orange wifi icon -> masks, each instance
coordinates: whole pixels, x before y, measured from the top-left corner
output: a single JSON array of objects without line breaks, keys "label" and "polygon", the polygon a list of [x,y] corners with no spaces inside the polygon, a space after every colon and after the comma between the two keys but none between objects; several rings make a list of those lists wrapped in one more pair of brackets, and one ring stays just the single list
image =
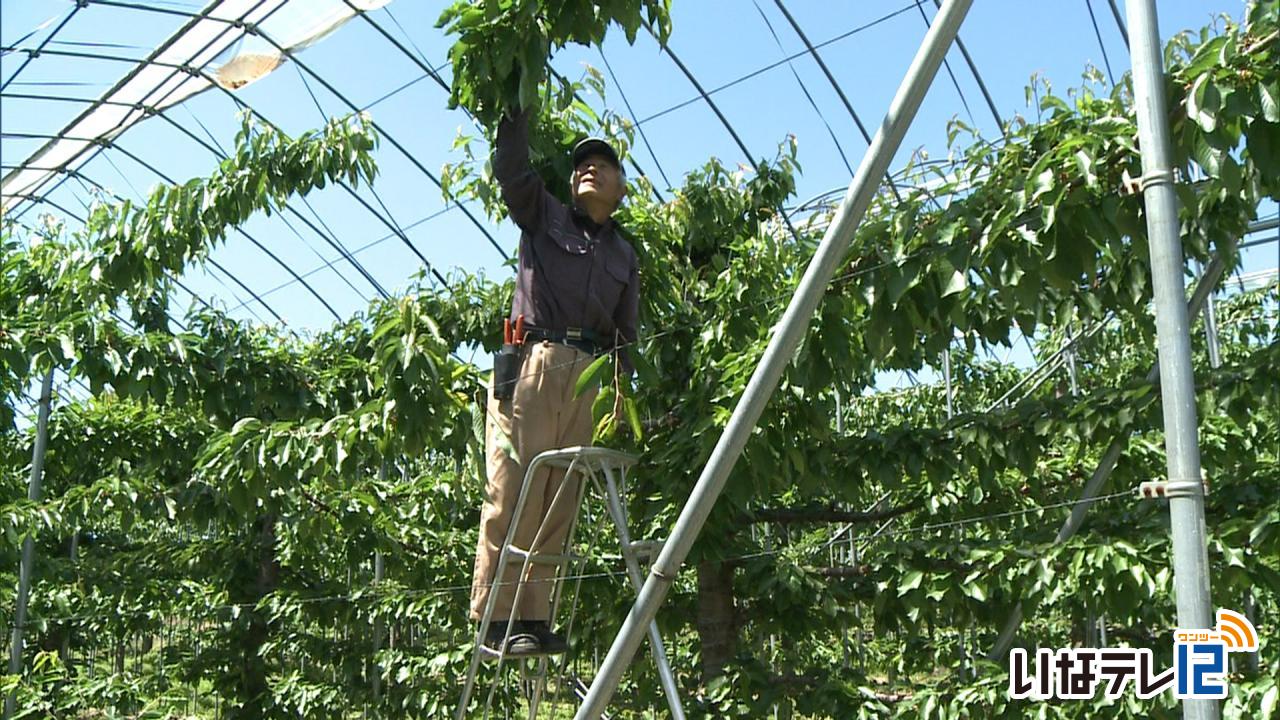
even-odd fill
[{"label": "orange wifi icon", "polygon": [[1217,613],[1218,623],[1217,629],[1221,640],[1233,651],[1256,652],[1258,637],[1254,627],[1247,617],[1230,610],[1219,609]]}]

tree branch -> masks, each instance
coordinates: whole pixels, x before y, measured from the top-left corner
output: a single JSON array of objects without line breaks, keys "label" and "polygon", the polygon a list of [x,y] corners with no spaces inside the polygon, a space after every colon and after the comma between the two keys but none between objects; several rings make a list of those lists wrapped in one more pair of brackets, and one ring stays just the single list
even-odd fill
[{"label": "tree branch", "polygon": [[[342,517],[338,512],[322,500],[311,493],[304,487],[299,487],[299,491],[306,500],[316,509],[329,515],[335,519],[341,521]],[[401,539],[388,535],[383,535],[383,537],[398,545],[404,551],[419,558],[428,557],[428,555],[405,541]]]}]

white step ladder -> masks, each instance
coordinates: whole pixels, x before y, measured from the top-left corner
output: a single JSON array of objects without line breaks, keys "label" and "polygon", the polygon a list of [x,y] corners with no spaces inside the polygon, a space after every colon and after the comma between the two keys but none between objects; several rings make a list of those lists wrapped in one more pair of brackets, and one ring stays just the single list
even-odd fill
[{"label": "white step ladder", "polygon": [[[575,446],[541,453],[532,460],[526,473],[513,516],[519,519],[525,506],[531,478],[544,467],[563,468],[566,473],[550,505],[554,506],[574,483],[566,482],[577,473],[582,481],[576,484],[575,516],[566,534],[564,546],[555,552],[535,552],[513,545],[517,520],[512,522],[502,547],[485,610],[478,626],[472,658],[455,718],[461,720],[466,718],[482,660],[495,660],[496,667],[483,708],[483,717],[488,718],[496,689],[503,679],[502,665],[509,659],[520,662],[520,678],[528,703],[528,720],[536,720],[548,676],[550,657],[545,655],[528,658],[507,658],[505,651],[512,629],[511,622],[498,652],[485,647],[483,641],[489,629],[498,594],[495,589],[509,577],[509,568],[518,567],[513,607],[517,607],[533,564],[552,565],[556,568],[550,602],[552,622],[556,618],[563,583],[572,567],[581,568],[586,558],[569,555],[588,485],[596,490],[596,497],[601,497],[616,531],[622,557],[632,584],[638,593],[644,579],[640,566],[641,556],[651,560],[661,548],[661,542],[631,541],[623,499],[628,471],[638,461],[635,457],[619,451],[597,447]],[[649,642],[672,718],[684,720],[685,716],[660,633],[655,621],[648,627]],[[561,656],[557,673],[562,682],[576,692],[581,681],[567,672],[567,653]],[[582,572],[573,572],[575,588],[566,628],[566,636],[572,633]],[[535,548],[545,529],[540,525],[532,544]]]}]

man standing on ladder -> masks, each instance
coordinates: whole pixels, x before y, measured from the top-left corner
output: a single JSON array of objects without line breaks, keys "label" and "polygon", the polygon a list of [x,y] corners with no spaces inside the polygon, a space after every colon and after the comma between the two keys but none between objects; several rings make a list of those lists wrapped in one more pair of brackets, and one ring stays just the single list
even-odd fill
[{"label": "man standing on ladder", "polygon": [[490,588],[510,523],[517,523],[513,544],[526,550],[559,553],[578,509],[576,488],[566,488],[554,502],[565,471],[547,468],[532,479],[522,517],[513,517],[528,463],[545,450],[590,444],[593,428],[591,407],[598,389],[594,385],[575,398],[576,381],[595,356],[616,349],[625,372],[632,372],[626,346],[637,339],[639,284],[636,254],[610,218],[626,193],[626,178],[616,151],[604,140],[589,137],[572,148],[571,205],[567,206],[550,193],[529,163],[529,111],[522,111],[500,120],[491,164],[512,220],[521,228],[516,287],[509,324],[517,330],[511,341],[517,353],[510,363],[496,363],[486,414],[486,500],[482,509],[469,616],[480,621],[491,591],[499,593],[484,644],[497,652],[512,622],[505,654],[510,657],[564,652],[566,641],[550,629],[550,603],[555,567],[535,563],[515,609],[516,583]]}]

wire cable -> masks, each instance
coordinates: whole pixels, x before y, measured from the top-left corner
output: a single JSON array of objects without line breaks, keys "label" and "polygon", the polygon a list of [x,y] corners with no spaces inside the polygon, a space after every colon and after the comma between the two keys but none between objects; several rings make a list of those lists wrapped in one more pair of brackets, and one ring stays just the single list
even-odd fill
[{"label": "wire cable", "polygon": [[[6,89],[22,72],[48,45],[57,35],[76,15],[85,6],[77,2],[70,10],[66,16],[34,50],[27,51],[27,56],[14,72],[0,84],[0,91]],[[43,24],[19,40],[21,42],[40,30]]]},{"label": "wire cable", "polygon": [[[169,66],[173,68],[164,81],[156,85],[133,106],[135,111],[148,106],[157,107],[183,84],[177,82],[157,101],[148,103],[152,95],[167,84],[179,72],[187,70],[187,66],[174,66],[154,60],[170,47],[189,29],[205,19],[224,22],[224,28],[208,39],[203,46],[194,52],[187,60],[188,64],[239,24],[243,24],[244,20],[257,6],[248,7],[235,21],[211,17],[211,12],[219,6],[213,2],[198,13],[184,13],[157,7],[149,8],[155,11],[177,14],[187,17],[188,21],[182,30],[171,36],[154,49],[146,59],[133,61],[138,65]],[[113,128],[102,133],[103,138],[112,136],[134,114],[124,113]],[[116,82],[107,94],[122,87],[136,75],[137,69]],[[79,161],[82,165],[92,160],[103,148],[99,145],[90,151],[89,157]],[[112,4],[110,0],[79,0],[76,6],[87,5],[90,1],[102,4]],[[79,117],[86,117],[100,105],[100,101],[89,106]],[[281,3],[267,13],[259,21],[264,21],[285,5]],[[53,193],[67,178],[63,175],[46,193]],[[47,178],[27,192],[34,194],[47,182]],[[35,154],[38,156],[56,141],[52,141]],[[84,149],[65,164],[77,161]],[[21,217],[28,209],[22,208],[15,217]],[[57,51],[62,55],[72,51]],[[93,54],[84,53],[85,57]]]},{"label": "wire cable", "polygon": [[[976,124],[965,95],[961,88],[948,60],[944,54],[943,59],[943,64],[951,82],[959,97],[966,114],[971,124]],[[931,27],[931,22],[922,4],[916,4],[927,30]]]},{"label": "wire cable", "polygon": [[[285,210],[299,219],[329,244],[337,249],[341,257],[347,260],[373,285],[377,287],[377,282],[372,277],[337,240],[317,227],[309,220],[290,205],[286,204]],[[205,148],[216,157],[220,159],[226,159],[226,153],[195,135],[189,128],[168,116],[169,107],[162,110],[154,110],[153,114]],[[470,201],[463,201],[459,203],[448,204],[442,210],[431,213],[416,221],[405,226],[398,233],[392,225],[393,232],[366,245],[366,249],[392,238],[399,238],[403,231],[415,227],[425,221],[439,216],[453,209],[454,205],[467,205]],[[86,104],[97,102],[89,98],[43,96],[25,94],[5,93],[4,97]],[[271,125],[270,121],[263,117],[246,104],[241,107],[252,112],[266,124]],[[108,101],[104,104],[135,108],[133,104]],[[358,294],[364,297],[362,293],[352,285],[342,273],[337,274]],[[332,267],[334,262],[319,257],[326,267]],[[125,62],[136,62],[128,58],[106,58]],[[299,234],[282,215],[282,219],[294,233]],[[289,282],[272,289],[276,291],[293,283]],[[205,132],[216,143],[208,129],[204,128]],[[77,56],[85,56],[85,53],[73,53]],[[85,141],[97,142],[97,139],[85,139]],[[203,124],[197,119],[197,124],[203,128]],[[7,133],[11,135],[19,135],[16,133]],[[40,137],[57,137],[45,135]],[[24,199],[34,199],[25,196]],[[365,203],[366,208],[371,208]],[[383,223],[387,224],[384,218]]]},{"label": "wire cable", "polygon": [[[1005,124],[987,87],[976,65],[960,35],[957,33],[955,40],[957,47],[960,51],[975,80],[1002,135],[1005,133]],[[941,6],[940,0],[934,0],[935,6],[940,12]]]},{"label": "wire cable", "polygon": [[[371,299],[364,293],[343,273],[334,268],[332,262],[329,262],[314,246],[310,241],[305,238],[289,220],[287,216],[279,213],[278,217],[284,224],[308,250],[323,262],[327,263],[329,267],[333,269],[335,276],[351,289],[361,300],[367,304]],[[227,159],[229,155],[206,125],[200,119],[190,108],[186,103],[182,103],[182,105],[212,143],[213,147],[200,142],[199,139],[190,134],[186,129],[179,126],[177,127],[186,133],[191,139],[195,140],[211,152],[221,161]],[[296,215],[298,211],[286,202],[285,209],[288,212]],[[303,277],[292,272],[292,266],[289,271],[294,275],[294,281],[290,281],[290,284],[295,281],[300,283]],[[166,115],[161,114],[161,118],[174,125],[173,121]],[[329,310],[335,315],[335,319],[340,320],[336,313],[331,309]],[[322,303],[329,304],[322,298],[318,298]],[[328,243],[333,246],[337,239]],[[358,271],[364,273],[362,269],[358,268]]]},{"label": "wire cable", "polygon": [[[814,552],[826,550],[837,542],[861,541],[887,537],[905,537],[964,527],[1078,505],[1106,502],[1123,497],[1134,497],[1133,491],[1121,491],[1086,499],[1082,498],[1037,505],[1018,509],[892,530],[881,530],[848,537],[834,538],[816,548]],[[415,590],[388,590],[373,588],[354,593],[344,593],[304,597],[268,596],[257,602],[208,605],[203,608],[206,612],[216,613],[225,611],[267,609],[273,604],[302,605],[337,602],[348,602],[407,599],[470,592],[473,585],[467,584]],[[26,626],[38,626],[50,623],[63,623],[103,618],[140,617],[149,616],[151,611],[139,611],[131,615],[118,613],[114,607],[108,613],[87,613],[29,619]],[[626,578],[626,569],[566,574],[559,578],[531,578],[523,581],[524,585],[609,578]],[[790,551],[789,546],[770,549],[723,558],[723,562],[730,563],[748,560],[776,557]],[[518,579],[491,584],[495,587],[513,586],[523,584]]]},{"label": "wire cable", "polygon": [[[284,324],[284,320],[274,308],[268,304],[246,284],[214,259],[210,257],[205,260],[215,268],[224,274],[233,282],[244,290],[279,322]],[[105,186],[89,177],[81,170],[63,170],[64,175],[68,178],[74,178],[78,181],[82,180],[91,184],[103,192],[121,201],[125,199],[111,191]],[[217,276],[210,273],[211,276],[235,295],[237,294]],[[265,324],[264,320],[251,308],[246,308],[256,317]],[[86,219],[71,215],[82,224],[86,224]],[[237,295],[236,300],[242,302],[241,307],[245,306],[243,301]],[[171,315],[170,320],[175,320]]]},{"label": "wire cable", "polygon": [[[832,72],[818,51],[818,47],[811,42],[795,18],[781,0],[775,0],[775,3],[805,46],[809,54],[821,69],[855,124],[867,145],[871,145],[873,138]],[[902,198],[890,172],[886,171],[885,180],[896,201],[901,202]],[[841,187],[842,192],[846,189]]]},{"label": "wire cable", "polygon": [[663,168],[650,141],[642,125],[636,122],[637,116],[633,109],[604,52],[602,43],[597,49],[613,84],[622,99],[630,120],[635,127],[651,156],[666,187],[671,189],[673,186]]},{"label": "wire cable", "polygon": [[[848,158],[834,131],[796,70],[793,63],[789,61],[788,68],[793,76],[811,107],[818,116],[836,147],[839,155],[850,176],[854,176],[854,171]],[[780,51],[784,50],[782,43],[770,20],[756,0],[752,0],[754,6],[776,43]]]},{"label": "wire cable", "polygon": [[[303,223],[313,232],[339,253],[339,257],[345,260],[377,291],[381,289],[381,285],[364,266],[355,259],[336,236],[319,228],[291,204],[286,201],[284,210]],[[326,260],[301,234],[282,213],[280,219],[303,243],[316,256],[334,270],[335,274],[359,296],[367,302],[368,298],[345,275],[333,267],[333,262]],[[220,161],[228,159],[228,154],[220,148],[215,148],[194,134],[186,127],[170,118],[165,111],[160,111],[157,115],[211,153]],[[354,193],[350,188],[346,187],[348,194]],[[304,205],[309,202],[303,197]],[[398,237],[393,233],[390,237]]]},{"label": "wire cable", "polygon": [[[389,233],[350,250],[350,255],[355,255],[397,237],[395,233]],[[404,226],[404,230],[409,230],[446,213],[452,208],[447,207],[431,213],[419,219]],[[337,260],[326,260],[322,259],[322,264],[312,269],[299,274],[304,278],[309,277],[327,268],[331,268]],[[295,280],[288,280],[261,293],[265,297],[293,285]]]},{"label": "wire cable", "polygon": [[[390,221],[393,231],[400,237],[407,238],[407,235],[396,220],[394,216],[372,184],[368,184],[368,189],[386,217]],[[311,87],[305,76],[295,63],[295,69],[298,69],[298,75],[323,121],[328,121],[328,116]],[[434,277],[448,290],[449,285],[443,276],[421,253],[417,253],[420,259]],[[304,197],[303,202],[325,229],[336,238],[336,234],[325,224],[316,210]],[[378,290],[380,295],[386,300],[391,295],[379,285]]]},{"label": "wire cable", "polygon": [[1101,35],[1100,30],[1092,4],[1092,0],[1085,0],[1086,5],[1099,47],[1101,51],[1110,84],[1113,88],[1115,85],[1115,79],[1109,59],[1105,44]]},{"label": "wire cable", "polygon": [[39,24],[19,38],[8,45],[0,51],[0,55],[7,54],[11,52],[18,51],[29,52],[28,50],[18,47],[22,43],[29,39],[56,21],[62,14],[62,10]]},{"label": "wire cable", "polygon": [[[755,157],[750,151],[727,118],[690,70],[679,58],[668,43],[662,45],[662,51],[667,54],[690,82],[698,91],[704,100],[736,143],[748,162],[754,166],[755,162]],[[785,213],[781,213],[781,217],[794,241],[799,242],[801,237],[789,218]],[[646,22],[644,26],[655,39],[659,36],[650,23]]]},{"label": "wire cable", "polygon": [[[159,116],[189,137],[208,149],[221,159],[225,159],[225,153],[220,153],[194,135],[188,128],[168,117],[167,112],[168,108],[159,109],[151,105],[141,104],[142,109],[152,115]],[[108,60],[137,64],[147,61],[108,55],[67,51],[51,51],[60,55]],[[312,223],[286,203],[285,209],[293,214],[345,256],[346,252],[336,237],[332,238],[322,232]],[[216,84],[213,79],[206,77],[212,85],[220,89],[237,104],[239,108],[247,110],[260,120],[271,127],[276,126],[228,90]],[[92,104],[106,104],[127,107],[135,110],[139,108],[139,104],[92,100],[87,101],[77,98],[32,96],[22,96],[35,98],[73,102],[88,102]],[[367,209],[374,213],[383,223],[394,229],[395,226],[389,223],[383,218],[347,184],[343,181],[339,181],[339,185],[350,194]],[[183,70],[201,73],[183,65],[160,62],[152,62],[149,64],[172,69],[176,72]],[[376,288],[380,286],[368,271],[353,260],[354,267]],[[98,147],[84,162],[90,162],[102,148]],[[61,183],[60,182],[47,192],[54,192]],[[173,11],[165,11],[171,14],[184,14]],[[16,97],[11,92],[7,97]],[[401,237],[402,241],[407,242],[407,238]],[[416,248],[409,244],[416,254]],[[351,283],[343,276],[344,282]],[[364,295],[357,290],[357,294]]]},{"label": "wire cable", "polygon": [[[312,286],[300,277],[289,264],[285,262],[265,245],[241,226],[237,225],[233,229],[248,240],[263,252],[290,275],[315,297],[336,320],[340,321],[341,317],[325,297]],[[181,185],[147,161],[123,148],[119,143],[115,142],[111,145],[120,152],[153,173],[162,180],[172,186],[177,187]],[[147,197],[134,189],[141,199]],[[109,159],[109,155],[104,153],[103,157]],[[255,299],[261,298],[255,293]]]},{"label": "wire cable", "polygon": [[[922,0],[915,0],[900,8],[867,23],[860,25],[813,46],[820,49],[872,28],[908,12],[919,5]],[[722,91],[781,66],[806,54],[807,50],[789,55],[778,61],[766,65],[706,91],[706,95],[714,95]],[[638,120],[636,124],[643,124],[702,100],[702,94],[671,106]]]},{"label": "wire cable", "polygon": [[1130,44],[1129,38],[1124,18],[1117,4],[1116,0],[1109,0],[1109,4],[1116,24],[1119,31],[1127,48],[1129,48]]},{"label": "wire cable", "polygon": [[[282,46],[258,27],[251,30],[256,37],[263,39],[323,86],[353,112],[359,112],[359,107],[306,64],[299,60],[296,53]],[[397,139],[371,118],[369,124],[408,160],[438,188],[443,189],[440,180],[424,166],[418,158],[407,150]],[[472,223],[500,252],[505,253],[493,238],[488,229],[464,206],[457,206]],[[442,276],[432,269],[442,283],[446,282]],[[431,269],[431,264],[422,257],[423,262]],[[402,239],[412,247],[407,238]]]}]

